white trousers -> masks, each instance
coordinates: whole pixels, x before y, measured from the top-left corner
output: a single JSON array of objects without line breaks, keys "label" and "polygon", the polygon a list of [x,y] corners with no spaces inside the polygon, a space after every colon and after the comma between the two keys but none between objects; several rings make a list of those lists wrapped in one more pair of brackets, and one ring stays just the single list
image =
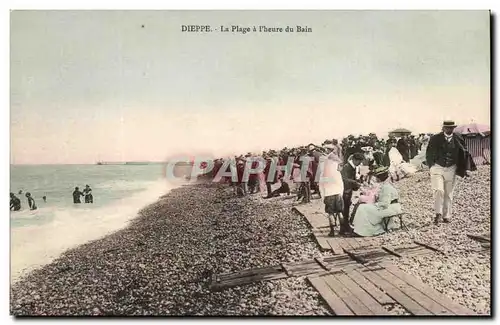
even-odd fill
[{"label": "white trousers", "polygon": [[436,214],[441,214],[445,218],[451,218],[452,214],[452,210],[453,196],[454,188],[456,184],[456,166],[447,167],[443,167],[436,164],[430,168],[431,187],[433,191],[434,197],[434,208]]}]

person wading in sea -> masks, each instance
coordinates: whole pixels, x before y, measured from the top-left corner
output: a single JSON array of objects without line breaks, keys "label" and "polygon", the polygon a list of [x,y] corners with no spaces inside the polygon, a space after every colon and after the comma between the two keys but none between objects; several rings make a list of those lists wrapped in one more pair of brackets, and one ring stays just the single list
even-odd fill
[{"label": "person wading in sea", "polygon": [[73,203],[76,204],[80,204],[81,202],[80,198],[84,195],[79,189],[79,187],[75,187],[75,189],[73,193]]},{"label": "person wading in sea", "polygon": [[15,211],[19,211],[21,208],[21,203],[20,199],[16,197],[14,193],[10,193],[10,210]]},{"label": "person wading in sea", "polygon": [[32,197],[30,193],[28,192],[25,194],[28,200],[28,205],[31,211],[32,210],[36,210],[37,208],[35,201]]},{"label": "person wading in sea", "polygon": [[83,191],[85,203],[93,203],[93,199],[92,190],[88,184],[87,184],[84,190]]}]

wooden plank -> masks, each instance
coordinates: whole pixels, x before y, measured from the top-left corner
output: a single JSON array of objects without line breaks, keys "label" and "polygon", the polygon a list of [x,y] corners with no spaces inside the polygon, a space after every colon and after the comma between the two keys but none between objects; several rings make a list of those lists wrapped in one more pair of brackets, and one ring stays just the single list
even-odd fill
[{"label": "wooden plank", "polygon": [[378,260],[382,258],[386,258],[389,254],[385,251],[381,249],[377,248],[378,249],[372,249],[360,252],[359,254],[356,254],[360,257],[366,260],[367,261],[371,261]]},{"label": "wooden plank", "polygon": [[410,253],[413,251],[421,251],[419,250],[432,251],[427,248],[420,245],[415,245],[411,246],[404,246],[396,247],[395,246],[394,251],[401,254],[402,253]]},{"label": "wooden plank", "polygon": [[379,236],[374,236],[376,237],[371,237],[371,241],[373,246],[376,247],[381,247],[381,237]]},{"label": "wooden plank", "polygon": [[329,221],[325,214],[322,210],[323,206],[322,202],[314,202],[314,201],[310,204],[294,206],[295,211],[304,217],[305,217],[311,228],[321,228],[329,226]]},{"label": "wooden plank", "polygon": [[212,282],[211,289],[214,290],[218,290],[230,287],[240,286],[249,284],[257,282],[280,279],[288,277],[286,273],[282,272],[277,274],[270,274],[255,276],[251,276],[234,279],[213,283]]},{"label": "wooden plank", "polygon": [[356,239],[354,238],[352,238],[348,237],[343,239],[351,246],[353,250],[355,250],[359,248],[360,248],[360,246]]},{"label": "wooden plank", "polygon": [[345,253],[352,259],[358,263],[365,264],[363,263],[367,263],[367,260],[353,252],[348,250],[346,250]]},{"label": "wooden plank", "polygon": [[411,246],[395,248],[394,250],[399,254],[402,256],[407,256],[409,257],[426,255],[436,253],[436,252],[423,246],[419,245],[414,245],[416,246]]},{"label": "wooden plank", "polygon": [[360,249],[365,246],[365,244],[362,238],[363,237],[352,237],[353,242],[356,244],[356,248],[354,249]]},{"label": "wooden plank", "polygon": [[483,235],[479,235],[467,234],[468,237],[474,240],[481,242],[490,242],[491,240],[490,238]]},{"label": "wooden plank", "polygon": [[369,248],[371,245],[369,241],[370,238],[368,237],[354,237],[355,240],[359,246],[359,248]]},{"label": "wooden plank", "polygon": [[[349,258],[345,260],[338,260],[330,262],[325,258],[324,260],[328,262],[329,266],[330,266],[333,268],[331,269],[340,268],[359,264],[356,261]],[[347,255],[343,255],[346,256],[347,258]]]},{"label": "wooden plank", "polygon": [[228,279],[222,279],[219,281],[217,281],[217,284],[222,285],[233,285],[233,283],[239,283],[256,282],[270,278],[276,277],[280,278],[282,275],[286,275],[286,272],[278,272],[280,273],[275,273],[261,274],[246,276],[236,278]]},{"label": "wooden plank", "polygon": [[364,276],[362,273],[355,269],[350,269],[346,271],[347,276],[357,283],[360,286],[368,293],[377,301],[382,305],[395,303],[395,300],[393,299],[382,291]]},{"label": "wooden plank", "polygon": [[371,237],[358,237],[357,240],[360,241],[361,241],[361,247],[369,248],[373,248],[375,246]]},{"label": "wooden plank", "polygon": [[337,242],[344,252],[344,250],[353,250],[353,247],[344,239],[347,239],[343,237],[339,237]]},{"label": "wooden plank", "polygon": [[247,269],[232,273],[221,274],[215,275],[222,280],[226,280],[249,276],[254,275],[263,274],[274,273],[278,273],[282,271],[282,266],[280,265],[275,265],[275,266],[260,268]]},{"label": "wooden plank", "polygon": [[285,263],[281,264],[281,266],[285,273],[290,277],[292,276],[289,269],[288,270],[287,264],[283,264]]},{"label": "wooden plank", "polygon": [[319,272],[324,271],[324,268],[320,265],[314,260],[309,260],[303,263],[284,264],[285,270],[286,273],[291,277],[297,277]]},{"label": "wooden plank", "polygon": [[455,302],[450,298],[445,295],[438,292],[427,285],[415,277],[408,274],[402,271],[395,266],[389,263],[381,263],[381,267],[382,266],[389,272],[394,275],[403,280],[410,285],[424,293],[427,296],[443,305],[447,309],[457,315],[477,315],[475,312]]},{"label": "wooden plank", "polygon": [[331,256],[323,258],[324,261],[328,263],[338,263],[347,261],[351,261],[351,260],[347,255],[343,254],[344,255],[339,255]]},{"label": "wooden plank", "polygon": [[[453,315],[453,313],[439,303],[424,294],[419,290],[396,276],[383,267],[378,268],[376,267],[369,267],[372,271],[385,279],[414,301],[434,315]],[[399,303],[406,307],[404,303],[396,299]]]},{"label": "wooden plank", "polygon": [[417,258],[428,255],[433,254],[435,254],[435,252],[432,252],[423,250],[421,251],[415,251],[409,254],[406,254],[405,257],[412,258]]},{"label": "wooden plank", "polygon": [[335,265],[332,265],[333,267],[338,268],[342,268],[355,265],[356,265],[360,264],[354,260],[348,260],[350,261],[336,263]]},{"label": "wooden plank", "polygon": [[398,288],[393,285],[384,278],[377,274],[373,272],[367,267],[367,268],[363,270],[359,270],[361,274],[376,286],[381,289],[389,296],[400,304],[407,310],[414,315],[419,316],[432,315],[434,314],[424,308],[404,293]]},{"label": "wooden plank", "polygon": [[292,277],[293,275],[293,270],[290,268],[289,264],[282,264],[284,271],[289,277]]},{"label": "wooden plank", "polygon": [[283,264],[286,269],[290,271],[295,271],[309,267],[317,264],[315,261],[316,260],[305,260],[305,261],[290,263],[285,263]]},{"label": "wooden plank", "polygon": [[314,274],[320,273],[325,271],[324,269],[319,266],[315,267],[317,268],[313,268],[302,270],[297,271],[292,274],[296,277],[307,276]]},{"label": "wooden plank", "polygon": [[331,248],[327,241],[327,240],[331,238],[331,237],[328,236],[328,231],[313,229],[313,234],[316,240],[316,241],[323,251],[324,250],[331,250]]},{"label": "wooden plank", "polygon": [[323,269],[328,271],[331,270],[331,266],[328,263],[321,259],[317,257],[314,258],[314,259]]},{"label": "wooden plank", "polygon": [[341,246],[339,245],[338,240],[339,239],[333,238],[332,239],[328,239],[327,242],[331,248],[333,252],[333,254],[344,254],[344,252]]},{"label": "wooden plank", "polygon": [[390,313],[377,301],[344,273],[339,273],[341,274],[332,275],[341,283],[355,296],[375,315],[389,315]]},{"label": "wooden plank", "polygon": [[398,253],[397,253],[393,247],[388,245],[385,245],[381,247],[382,249],[386,251],[390,254],[400,258],[403,257]]},{"label": "wooden plank", "polygon": [[335,294],[325,282],[323,277],[308,277],[308,280],[318,292],[334,313],[339,316],[354,315],[354,314],[338,295]]},{"label": "wooden plank", "polygon": [[357,315],[373,315],[373,312],[359,300],[356,296],[352,295],[350,291],[340,282],[332,275],[328,275],[323,277],[324,280],[327,284],[337,295],[337,296],[341,298],[353,312]]},{"label": "wooden plank", "polygon": [[319,277],[323,277],[327,275],[330,275],[340,273],[344,273],[343,268],[334,268],[329,271],[325,271],[319,272],[309,275],[308,274],[308,279],[310,278]]},{"label": "wooden plank", "polygon": [[418,247],[420,248],[409,249],[401,254],[403,254],[403,256],[414,257],[432,254],[437,253],[433,251],[423,247]]},{"label": "wooden plank", "polygon": [[311,212],[311,209],[309,205],[298,205],[293,208],[294,210],[304,217],[309,224],[311,228],[316,228],[317,226],[309,216]]},{"label": "wooden plank", "polygon": [[433,251],[438,252],[441,254],[445,255],[443,251],[435,247],[428,244],[416,241],[414,241],[415,244],[420,245]]}]

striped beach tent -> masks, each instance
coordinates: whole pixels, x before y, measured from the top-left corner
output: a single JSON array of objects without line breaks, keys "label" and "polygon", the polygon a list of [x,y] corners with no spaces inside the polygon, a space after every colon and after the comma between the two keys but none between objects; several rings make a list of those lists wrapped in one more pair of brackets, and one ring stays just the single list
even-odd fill
[{"label": "striped beach tent", "polygon": [[470,123],[472,124],[458,126],[455,130],[455,132],[462,134],[466,143],[468,149],[471,154],[474,161],[476,165],[482,165],[491,163],[491,132],[489,126],[479,125],[475,123]]}]

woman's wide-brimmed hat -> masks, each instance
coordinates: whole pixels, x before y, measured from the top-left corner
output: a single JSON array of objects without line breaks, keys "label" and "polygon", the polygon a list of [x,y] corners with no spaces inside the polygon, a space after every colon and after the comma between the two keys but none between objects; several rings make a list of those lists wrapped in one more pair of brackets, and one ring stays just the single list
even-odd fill
[{"label": "woman's wide-brimmed hat", "polygon": [[454,121],[449,120],[445,120],[443,123],[443,127],[457,127],[457,126]]}]

